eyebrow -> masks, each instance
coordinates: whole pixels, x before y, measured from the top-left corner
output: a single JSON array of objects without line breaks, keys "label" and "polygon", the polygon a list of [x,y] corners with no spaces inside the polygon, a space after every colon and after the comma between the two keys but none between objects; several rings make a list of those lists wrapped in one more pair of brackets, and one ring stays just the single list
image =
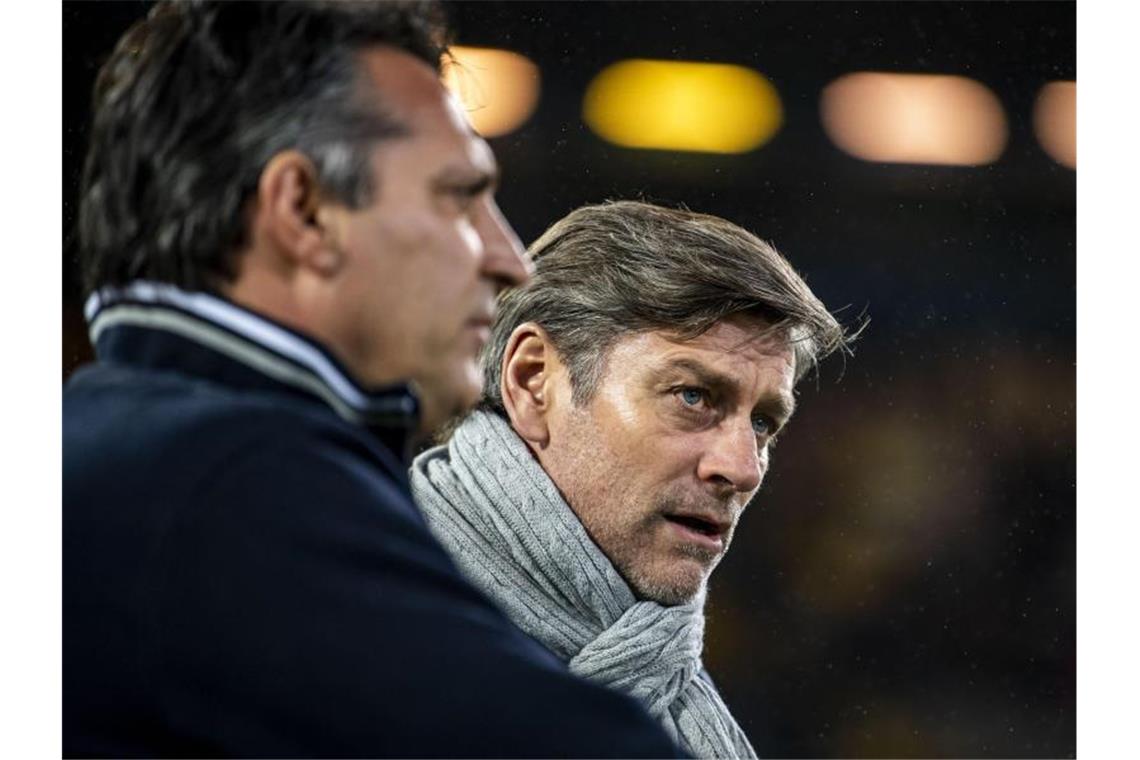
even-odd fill
[{"label": "eyebrow", "polygon": [[[682,370],[691,373],[701,385],[721,392],[730,391],[734,393],[739,392],[738,383],[731,377],[690,358],[679,357],[669,360],[661,370]],[[781,426],[787,423],[795,411],[796,405],[794,397],[789,394],[778,393],[762,395],[752,409],[760,409],[772,415]]]}]

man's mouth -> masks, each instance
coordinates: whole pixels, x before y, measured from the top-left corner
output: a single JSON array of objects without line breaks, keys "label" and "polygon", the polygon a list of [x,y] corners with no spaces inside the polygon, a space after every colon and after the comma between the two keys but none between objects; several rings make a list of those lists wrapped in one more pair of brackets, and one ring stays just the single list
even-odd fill
[{"label": "man's mouth", "polygon": [[466,327],[474,332],[481,343],[486,343],[489,339],[492,327],[493,321],[491,317],[480,315],[467,320]]},{"label": "man's mouth", "polygon": [[732,524],[709,516],[689,514],[670,514],[664,516],[678,534],[685,540],[713,551],[720,552],[725,548],[725,537]]}]

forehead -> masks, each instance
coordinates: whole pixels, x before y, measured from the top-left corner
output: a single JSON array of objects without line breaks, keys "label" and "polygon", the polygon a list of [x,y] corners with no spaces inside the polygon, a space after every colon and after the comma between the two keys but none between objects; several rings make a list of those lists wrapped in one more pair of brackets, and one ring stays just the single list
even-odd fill
[{"label": "forehead", "polygon": [[377,91],[376,96],[394,116],[408,127],[410,133],[407,137],[391,142],[395,145],[417,143],[441,159],[461,160],[480,170],[493,170],[495,164],[493,155],[487,143],[473,131],[462,107],[443,85],[437,72],[429,65],[404,51],[386,46],[377,46],[361,52],[360,59],[365,77]]},{"label": "forehead", "polygon": [[723,320],[696,338],[684,340],[665,330],[637,333],[619,340],[612,349],[608,369],[619,373],[624,366],[627,374],[648,373],[652,375],[673,370],[683,372],[696,365],[731,379],[740,385],[760,390],[791,394],[795,378],[795,353],[786,335],[780,331],[768,330],[765,322],[745,317],[734,317]]}]

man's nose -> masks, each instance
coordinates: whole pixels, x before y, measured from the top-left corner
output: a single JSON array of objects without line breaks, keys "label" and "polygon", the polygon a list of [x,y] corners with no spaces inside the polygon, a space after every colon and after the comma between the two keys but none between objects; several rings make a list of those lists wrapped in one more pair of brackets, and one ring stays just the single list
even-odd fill
[{"label": "man's nose", "polygon": [[525,250],[515,232],[494,201],[490,199],[481,233],[484,244],[483,274],[497,281],[499,289],[523,284],[532,277],[534,269],[533,263],[525,257]]},{"label": "man's nose", "polygon": [[756,436],[750,419],[735,421],[726,420],[710,432],[711,440],[698,465],[698,476],[702,481],[711,482],[726,490],[729,486],[735,492],[750,493],[758,488],[763,478],[767,460],[766,452],[758,449]]}]

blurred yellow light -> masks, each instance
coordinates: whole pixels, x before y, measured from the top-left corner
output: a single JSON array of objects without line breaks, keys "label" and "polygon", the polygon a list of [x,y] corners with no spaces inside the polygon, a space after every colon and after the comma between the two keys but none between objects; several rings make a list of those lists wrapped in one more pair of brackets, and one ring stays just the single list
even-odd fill
[{"label": "blurred yellow light", "polygon": [[860,159],[879,162],[957,165],[983,165],[995,161],[1004,150],[1008,133],[1005,115],[1000,103],[991,91],[979,82],[958,76],[859,72],[840,77],[826,87],[821,98],[821,113],[824,127],[831,139],[843,150]]},{"label": "blurred yellow light", "polygon": [[754,70],[736,65],[635,59],[618,62],[606,68],[591,82],[584,97],[583,118],[592,130],[605,140],[625,147],[719,153],[742,153],[756,148],[769,140],[782,125],[783,113],[778,93],[766,79]]},{"label": "blurred yellow light", "polygon": [[460,46],[451,46],[451,60],[445,68],[443,80],[445,85],[460,99],[475,130],[485,137],[499,136],[517,129],[532,115],[537,104],[540,86],[539,68],[524,56],[505,50]]},{"label": "blurred yellow light", "polygon": [[1039,93],[1035,103],[1033,119],[1035,132],[1043,148],[1055,161],[1069,168],[1076,169],[1076,83],[1072,81],[1059,81],[1046,84]]}]

